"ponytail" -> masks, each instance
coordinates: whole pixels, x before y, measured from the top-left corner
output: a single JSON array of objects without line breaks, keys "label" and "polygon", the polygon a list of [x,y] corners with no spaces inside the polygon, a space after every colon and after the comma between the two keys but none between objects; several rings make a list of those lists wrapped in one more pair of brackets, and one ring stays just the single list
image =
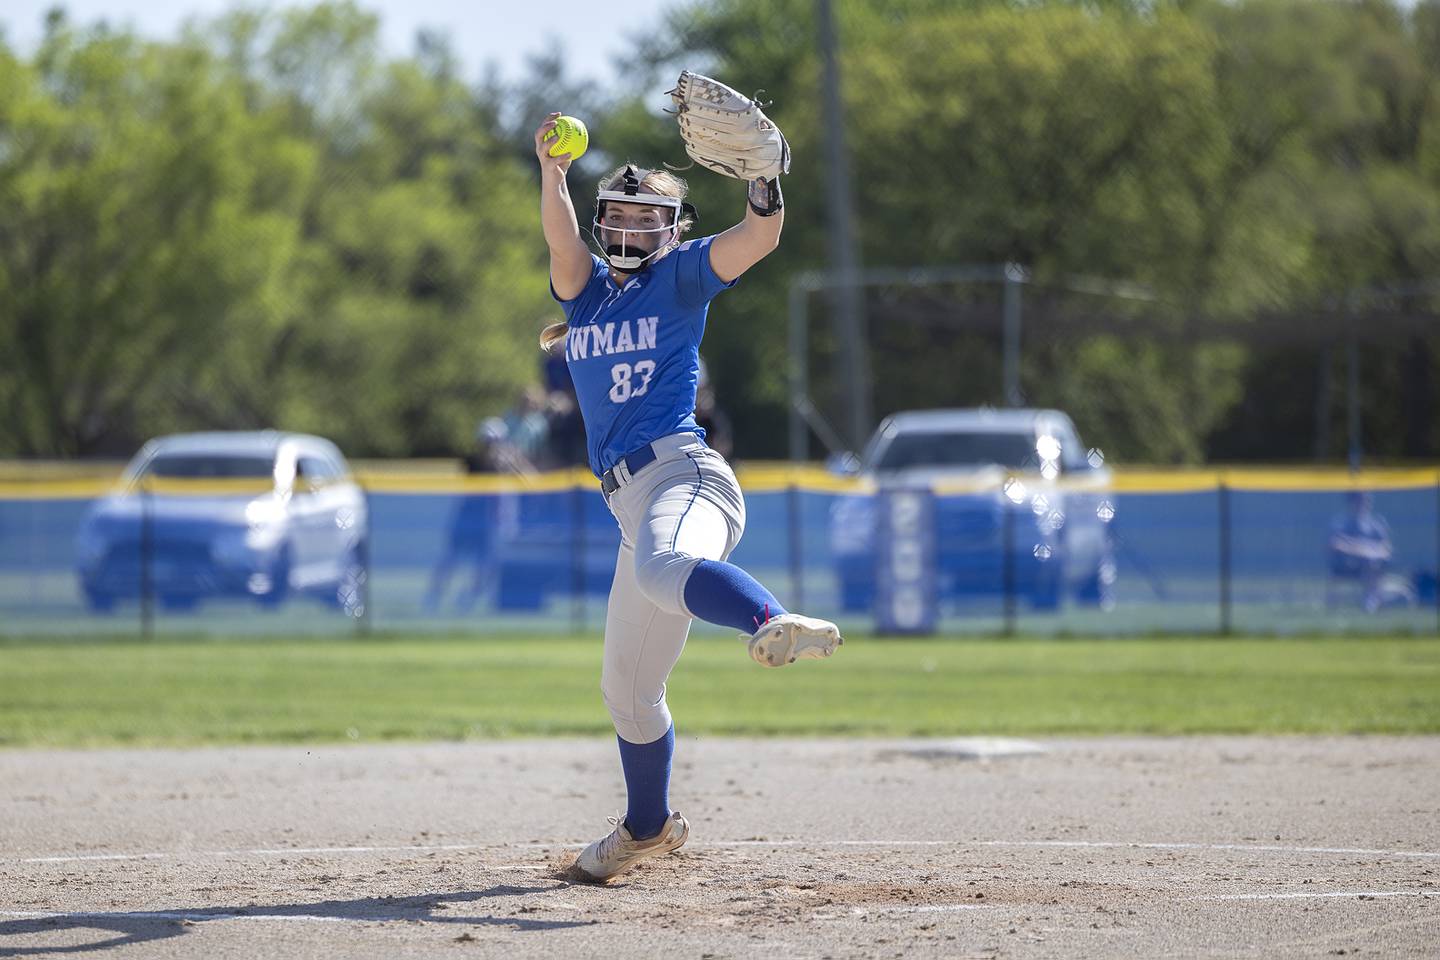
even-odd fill
[{"label": "ponytail", "polygon": [[562,321],[545,326],[540,334],[539,341],[541,350],[546,353],[553,353],[557,344],[563,347],[568,331],[568,322]]}]

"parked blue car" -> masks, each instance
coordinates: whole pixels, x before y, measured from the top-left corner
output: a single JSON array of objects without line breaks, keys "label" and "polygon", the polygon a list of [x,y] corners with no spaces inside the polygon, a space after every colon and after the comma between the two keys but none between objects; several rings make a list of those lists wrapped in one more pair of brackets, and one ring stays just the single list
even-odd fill
[{"label": "parked blue car", "polygon": [[1069,417],[1055,410],[989,409],[917,410],[888,417],[878,428],[853,472],[867,482],[867,492],[839,498],[832,509],[830,539],[843,607],[850,612],[874,611],[880,583],[876,566],[886,554],[876,507],[896,491],[924,491],[933,496],[933,537],[934,565],[932,587],[937,603],[1009,593],[1038,610],[1056,610],[1067,596],[1083,603],[1112,606],[1116,571],[1110,527],[1115,515],[1108,471],[1099,452],[1085,449]]},{"label": "parked blue car", "polygon": [[272,607],[297,594],[313,595],[357,615],[361,610],[368,518],[365,499],[340,451],[329,441],[309,435],[265,431],[200,433],[168,436],[148,442],[128,466],[115,493],[98,501],[84,517],[77,536],[77,576],[87,606],[100,613],[147,593],[169,608],[190,608],[209,597],[246,597]]}]

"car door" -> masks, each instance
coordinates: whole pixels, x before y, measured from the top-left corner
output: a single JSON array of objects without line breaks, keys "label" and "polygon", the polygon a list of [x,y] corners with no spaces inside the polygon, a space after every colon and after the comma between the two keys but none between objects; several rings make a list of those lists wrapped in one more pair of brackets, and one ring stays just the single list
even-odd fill
[{"label": "car door", "polygon": [[346,501],[338,468],[325,456],[316,451],[302,450],[297,459],[296,501],[304,501],[301,508],[306,541],[304,582],[308,584],[333,582],[338,579],[345,553],[344,542],[346,531],[342,529],[341,513]]},{"label": "car door", "polygon": [[1066,577],[1071,582],[1082,580],[1096,568],[1105,553],[1107,532],[1106,522],[1101,516],[1101,504],[1108,492],[1103,469],[1099,469],[1089,461],[1088,453],[1072,424],[1066,421],[1057,421],[1050,426],[1061,445],[1062,488],[1064,492]]}]

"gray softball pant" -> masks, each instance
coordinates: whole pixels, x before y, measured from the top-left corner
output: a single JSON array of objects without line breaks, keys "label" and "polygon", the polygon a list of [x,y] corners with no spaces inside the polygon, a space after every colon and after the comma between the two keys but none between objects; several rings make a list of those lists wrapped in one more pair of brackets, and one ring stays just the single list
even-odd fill
[{"label": "gray softball pant", "polygon": [[695,566],[703,559],[725,560],[739,542],[746,522],[743,495],[730,467],[721,455],[703,445],[693,433],[680,433],[653,442],[657,458],[632,477],[622,465],[616,469],[623,484],[608,497],[608,504],[621,529],[621,541],[607,610],[601,688],[618,736],[632,743],[650,743],[664,736],[673,722],[665,698],[666,682],[684,647],[693,616],[684,603],[685,584]]}]

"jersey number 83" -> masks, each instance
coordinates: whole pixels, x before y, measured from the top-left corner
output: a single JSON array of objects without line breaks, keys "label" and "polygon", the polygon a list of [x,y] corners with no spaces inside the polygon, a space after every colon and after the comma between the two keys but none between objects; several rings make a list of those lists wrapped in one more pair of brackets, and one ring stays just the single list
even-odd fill
[{"label": "jersey number 83", "polygon": [[[632,365],[625,362],[615,364],[611,370],[613,384],[608,395],[614,403],[623,403],[633,396],[641,396],[645,394],[655,369],[655,362],[651,360],[641,360]],[[641,378],[638,386],[633,385],[632,379],[635,375]]]}]

